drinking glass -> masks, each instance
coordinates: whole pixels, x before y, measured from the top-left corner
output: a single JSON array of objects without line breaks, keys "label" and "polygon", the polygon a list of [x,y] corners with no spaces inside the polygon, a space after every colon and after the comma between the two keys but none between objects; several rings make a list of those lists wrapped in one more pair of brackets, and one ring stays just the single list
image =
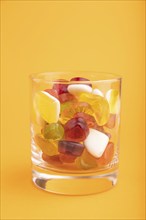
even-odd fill
[{"label": "drinking glass", "polygon": [[77,72],[50,72],[33,74],[30,76],[31,80],[31,141],[32,179],[35,185],[40,188],[49,192],[68,195],[84,195],[98,193],[109,189],[116,185],[118,173],[119,153],[119,139],[120,117],[121,81],[121,77],[115,74],[94,72],[79,71]]}]

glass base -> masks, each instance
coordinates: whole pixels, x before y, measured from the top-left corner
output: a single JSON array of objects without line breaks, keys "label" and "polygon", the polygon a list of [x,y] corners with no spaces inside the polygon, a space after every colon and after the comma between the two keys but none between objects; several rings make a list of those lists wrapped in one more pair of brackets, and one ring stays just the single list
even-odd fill
[{"label": "glass base", "polygon": [[32,177],[32,179],[35,185],[41,189],[52,193],[67,195],[88,195],[103,192],[110,189],[114,186],[115,186],[117,182],[118,170],[116,169],[108,171],[91,173],[80,174],[66,173],[56,172],[40,168],[38,168],[35,166],[33,166]]}]

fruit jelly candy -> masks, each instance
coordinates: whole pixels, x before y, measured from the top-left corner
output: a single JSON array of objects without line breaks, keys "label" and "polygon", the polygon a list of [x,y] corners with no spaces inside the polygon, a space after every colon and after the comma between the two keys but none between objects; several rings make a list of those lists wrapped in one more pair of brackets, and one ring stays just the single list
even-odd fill
[{"label": "fruit jelly candy", "polygon": [[34,139],[36,144],[39,146],[43,153],[44,153],[49,156],[52,156],[58,154],[58,142],[56,141],[45,139],[41,136],[43,135],[37,134],[39,135],[36,135]]},{"label": "fruit jelly candy", "polygon": [[64,130],[63,126],[59,123],[53,123],[45,125],[43,129],[42,128],[42,133],[44,136],[44,138],[49,139],[51,139],[58,140],[62,138],[64,134]]},{"label": "fruit jelly candy", "polygon": [[68,141],[64,140],[60,140],[58,143],[58,151],[63,154],[70,154],[74,156],[80,156],[82,153],[84,149],[84,147],[81,143]]},{"label": "fruit jelly candy", "polygon": [[37,92],[34,97],[34,105],[36,110],[45,121],[49,123],[53,123],[58,121],[60,112],[60,103],[57,98],[56,98],[48,93],[49,92],[41,91],[39,92]]},{"label": "fruit jelly candy", "polygon": [[77,157],[73,155],[68,153],[69,154],[59,154],[60,161],[63,163],[73,163]]},{"label": "fruit jelly candy", "polygon": [[103,93],[98,89],[93,89],[92,94],[98,95],[104,97]]},{"label": "fruit jelly candy", "polygon": [[84,92],[87,93],[91,93],[92,92],[92,88],[88,85],[82,84],[72,84],[68,86],[68,92],[72,94],[73,95],[78,96],[82,93]]},{"label": "fruit jelly candy", "polygon": [[94,129],[90,128],[89,130],[89,134],[85,140],[83,141],[85,142],[83,142],[86,148],[90,154],[96,158],[97,158],[101,157],[109,141],[109,137],[103,133]]},{"label": "fruit jelly candy", "polygon": [[85,149],[82,155],[75,160],[77,161],[75,161],[78,168],[85,169],[85,170],[97,167],[97,159],[94,157]]},{"label": "fruit jelly candy", "polygon": [[62,165],[62,161],[61,163],[59,155],[49,156],[44,153],[43,152],[42,157],[43,160],[51,165],[55,165],[54,166],[58,165]]},{"label": "fruit jelly candy", "polygon": [[59,101],[62,103],[69,101],[76,99],[75,98],[72,94],[68,93],[63,93],[59,95]]},{"label": "fruit jelly candy", "polygon": [[59,80],[55,80],[55,82],[61,82],[59,83],[54,83],[53,88],[54,89],[57,91],[58,95],[65,93],[66,93],[69,91],[67,90],[68,84],[62,83],[65,82],[67,83],[68,81],[64,79],[57,79]]},{"label": "fruit jelly candy", "polygon": [[59,99],[57,91],[54,89],[45,89],[44,91],[48,93],[58,99]]},{"label": "fruit jelly candy", "polygon": [[84,119],[86,122],[89,128],[93,128],[99,130],[100,131],[104,131],[103,127],[97,125],[95,118],[91,115],[87,114],[83,112],[77,112],[76,114],[75,112],[74,118],[78,117],[77,118],[79,117],[84,118]]},{"label": "fruit jelly candy", "polygon": [[97,159],[97,162],[98,166],[104,166],[110,163],[111,162],[114,155],[114,144],[111,142],[109,142],[103,154],[100,158]]},{"label": "fruit jelly candy", "polygon": [[107,91],[106,96],[107,101],[108,99],[110,109],[110,113],[114,114],[118,114],[120,110],[120,104],[119,91],[115,89],[111,89]]},{"label": "fruit jelly candy", "polygon": [[107,122],[109,118],[109,105],[106,99],[105,98],[98,95],[90,94],[86,93],[82,93],[79,97],[79,101],[84,102],[85,102],[89,103],[94,111],[94,114],[98,125],[101,126],[107,123]]},{"label": "fruit jelly candy", "polygon": [[[84,81],[85,83],[83,84],[90,85],[88,86],[92,87],[92,83],[91,85],[90,80],[87,79],[82,77],[75,77],[70,80],[71,81],[76,81],[74,82],[79,81]],[[89,83],[86,83],[86,81],[89,81]]]},{"label": "fruit jelly candy", "polygon": [[61,114],[61,119],[62,123],[66,123],[69,120],[74,117],[75,113],[79,112],[83,112],[88,114],[91,115],[94,113],[91,107],[88,103],[84,102],[73,102],[71,106],[70,104],[69,108],[67,105],[66,109],[65,107]]},{"label": "fruit jelly candy", "polygon": [[70,107],[75,105],[75,101],[73,99],[72,101],[68,101],[63,103],[61,103],[60,107],[61,105],[61,111],[60,111],[62,115],[62,111],[63,113],[65,109],[72,108]]},{"label": "fruit jelly candy", "polygon": [[110,114],[108,122],[105,124],[105,126],[111,129],[115,127],[116,119],[116,114]]},{"label": "fruit jelly candy", "polygon": [[80,118],[73,118],[68,121],[64,126],[65,138],[66,140],[77,141],[77,142],[84,141],[89,133],[89,129],[87,124],[85,120],[83,118],[79,117]]}]

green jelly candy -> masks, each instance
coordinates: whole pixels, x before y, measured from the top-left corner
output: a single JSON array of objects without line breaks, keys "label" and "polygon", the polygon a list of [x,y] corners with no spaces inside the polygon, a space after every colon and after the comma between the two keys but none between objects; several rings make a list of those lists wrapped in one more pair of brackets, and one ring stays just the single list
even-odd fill
[{"label": "green jelly candy", "polygon": [[63,137],[64,133],[64,129],[62,125],[58,123],[53,123],[45,125],[43,129],[42,128],[42,133],[44,136],[44,138],[48,139],[59,140]]}]

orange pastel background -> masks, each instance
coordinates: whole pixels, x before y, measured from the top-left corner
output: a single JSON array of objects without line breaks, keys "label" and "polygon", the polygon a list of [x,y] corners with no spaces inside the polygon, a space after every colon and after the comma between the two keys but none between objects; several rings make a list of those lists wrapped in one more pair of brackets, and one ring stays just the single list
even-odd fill
[{"label": "orange pastel background", "polygon": [[[145,109],[144,105],[145,85],[145,1],[29,1],[3,1],[1,3],[1,28],[2,32],[1,36],[2,62],[2,125],[1,170],[2,177],[1,186],[2,191],[1,216],[2,219],[109,219],[113,220],[126,219],[134,219],[139,220],[144,219],[144,167],[145,156],[144,143],[144,117]],[[29,121],[29,74],[34,72],[57,71],[67,71],[70,70],[87,70],[118,73],[122,75],[123,79],[122,92],[122,115],[120,150],[120,172],[119,181],[116,187],[111,190],[104,193],[88,196],[64,196],[47,193],[38,189],[32,184],[31,179],[30,144]]]}]

